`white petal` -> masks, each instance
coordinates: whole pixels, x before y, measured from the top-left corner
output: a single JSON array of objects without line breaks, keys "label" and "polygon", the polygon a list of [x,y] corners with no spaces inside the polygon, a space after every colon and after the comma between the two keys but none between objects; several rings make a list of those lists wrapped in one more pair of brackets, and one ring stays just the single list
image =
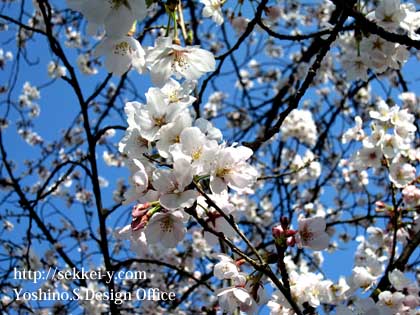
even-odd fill
[{"label": "white petal", "polygon": [[187,191],[181,193],[171,194],[166,194],[160,197],[160,202],[163,207],[167,209],[172,210],[183,208],[188,208],[192,206],[196,200],[199,194],[195,191],[191,190],[187,190]]},{"label": "white petal", "polygon": [[216,194],[219,194],[227,190],[227,186],[225,182],[219,177],[212,176],[211,180],[210,181],[210,187],[212,192]]},{"label": "white petal", "polygon": [[112,9],[105,19],[104,23],[107,36],[114,38],[119,38],[127,34],[131,28],[135,20],[133,15],[129,9],[122,4],[118,9]]}]

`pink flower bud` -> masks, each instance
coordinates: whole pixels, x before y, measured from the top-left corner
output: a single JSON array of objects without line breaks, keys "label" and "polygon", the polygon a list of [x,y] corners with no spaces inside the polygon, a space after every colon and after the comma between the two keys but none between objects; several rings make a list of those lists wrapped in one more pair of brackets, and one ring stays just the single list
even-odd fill
[{"label": "pink flower bud", "polygon": [[144,204],[139,204],[133,207],[132,214],[132,218],[131,227],[133,231],[136,231],[145,227],[150,217],[149,212],[150,203],[146,203]]},{"label": "pink flower bud", "polygon": [[277,225],[272,228],[272,233],[273,237],[277,239],[278,238],[284,237],[285,236],[285,232],[282,226],[281,225]]}]

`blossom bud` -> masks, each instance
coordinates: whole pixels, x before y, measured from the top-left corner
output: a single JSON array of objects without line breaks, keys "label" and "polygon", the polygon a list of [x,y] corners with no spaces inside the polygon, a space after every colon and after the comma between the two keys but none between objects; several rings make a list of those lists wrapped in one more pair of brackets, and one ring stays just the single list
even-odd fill
[{"label": "blossom bud", "polygon": [[132,218],[131,227],[133,231],[136,231],[145,227],[151,215],[149,215],[150,210],[149,212],[150,203],[147,203],[143,204],[139,204],[133,207],[132,214]]},{"label": "blossom bud", "polygon": [[280,223],[281,225],[284,230],[287,230],[289,226],[289,221],[287,217],[283,216],[282,218],[281,216]]},{"label": "blossom bud", "polygon": [[293,230],[288,228],[286,224],[286,230],[282,225],[286,223],[286,219],[284,221],[282,217],[282,223],[272,228],[272,234],[275,240],[276,244],[277,244],[283,247],[289,246],[293,246],[295,243],[294,236],[297,232]]},{"label": "blossom bud", "polygon": [[382,201],[378,201],[374,204],[376,205],[376,209],[374,209],[378,212],[381,212],[385,211],[386,207],[386,204]]},{"label": "blossom bud", "polygon": [[272,228],[272,234],[275,239],[277,239],[284,236],[285,234],[285,232],[281,225],[278,225]]}]

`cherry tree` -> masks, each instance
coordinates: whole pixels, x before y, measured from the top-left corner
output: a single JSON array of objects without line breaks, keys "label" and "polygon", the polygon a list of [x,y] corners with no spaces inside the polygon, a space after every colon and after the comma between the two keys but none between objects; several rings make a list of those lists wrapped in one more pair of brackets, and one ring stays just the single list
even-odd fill
[{"label": "cherry tree", "polygon": [[66,0],[2,0],[0,12],[0,97],[1,101],[0,144],[1,229],[0,308],[3,314],[265,314],[277,315],[308,314],[419,315],[420,182],[416,172],[420,159],[420,98],[415,94],[420,88],[417,75],[420,43],[420,2],[399,0],[316,0],[311,1],[237,0]]}]

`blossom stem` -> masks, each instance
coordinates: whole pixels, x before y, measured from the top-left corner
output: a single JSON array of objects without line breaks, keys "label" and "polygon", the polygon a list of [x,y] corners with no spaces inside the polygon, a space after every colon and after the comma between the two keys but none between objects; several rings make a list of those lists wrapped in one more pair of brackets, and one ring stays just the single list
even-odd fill
[{"label": "blossom stem", "polygon": [[176,11],[173,11],[172,13],[171,11],[172,17],[174,28],[173,40],[175,44],[180,44],[179,38],[178,35],[178,29],[177,16]]},{"label": "blossom stem", "polygon": [[166,37],[170,35],[169,34],[171,27],[171,21],[172,17],[171,14],[168,14],[168,19],[165,35]]},{"label": "blossom stem", "polygon": [[280,271],[284,287],[290,294],[290,286],[289,277],[284,260],[285,256],[285,252],[287,248],[287,244],[286,246],[283,246],[279,245],[276,241],[275,245],[277,250],[278,255],[278,259],[277,264]]},{"label": "blossom stem", "polygon": [[179,17],[178,22],[179,22],[182,34],[183,37],[185,42],[188,40],[188,35],[186,30],[184,18],[183,14],[183,10],[181,1],[179,1],[179,3],[177,7],[179,13]]},{"label": "blossom stem", "polygon": [[193,183],[195,187],[204,198],[205,198],[209,205],[216,209],[235,231],[245,242],[256,256],[260,262],[260,263],[264,263],[263,259],[256,249],[238,227],[237,225],[232,218],[226,215],[217,205],[200,187],[196,182],[193,182]]}]

